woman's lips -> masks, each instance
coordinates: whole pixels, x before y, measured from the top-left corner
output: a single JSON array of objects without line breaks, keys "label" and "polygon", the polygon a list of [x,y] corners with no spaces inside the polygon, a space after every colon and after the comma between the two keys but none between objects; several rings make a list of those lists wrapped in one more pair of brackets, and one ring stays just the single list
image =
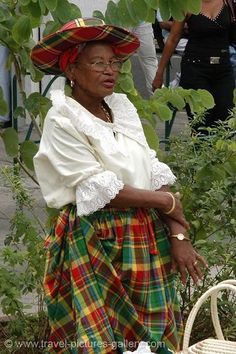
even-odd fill
[{"label": "woman's lips", "polygon": [[115,84],[115,81],[113,80],[105,80],[107,81],[103,81],[102,85],[107,88],[113,88]]}]

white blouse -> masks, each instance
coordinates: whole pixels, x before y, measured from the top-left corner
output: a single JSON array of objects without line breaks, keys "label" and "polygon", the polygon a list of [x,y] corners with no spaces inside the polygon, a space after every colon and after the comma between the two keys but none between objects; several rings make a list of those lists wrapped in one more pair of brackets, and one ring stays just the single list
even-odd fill
[{"label": "white blouse", "polygon": [[38,151],[34,158],[34,164],[37,177],[44,198],[48,206],[54,208],[60,208],[69,203],[77,204],[77,212],[79,216],[90,214],[102,208],[114,198],[126,184],[136,188],[151,190],[158,190],[161,186],[175,183],[175,177],[168,166],[157,159],[155,151],[151,150],[148,145],[135,107],[124,94],[114,93],[104,99],[112,111],[113,123],[105,122],[92,114],[72,98],[65,96],[62,90],[51,91],[51,97],[53,105],[49,111],[45,120],[43,133]]}]

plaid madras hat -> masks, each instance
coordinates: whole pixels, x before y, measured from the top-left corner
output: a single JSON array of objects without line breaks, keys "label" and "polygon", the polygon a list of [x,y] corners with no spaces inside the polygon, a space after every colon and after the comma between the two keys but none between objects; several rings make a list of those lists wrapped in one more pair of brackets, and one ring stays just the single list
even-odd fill
[{"label": "plaid madras hat", "polygon": [[31,52],[31,58],[35,66],[42,71],[46,73],[59,75],[63,74],[59,66],[59,58],[63,52],[82,43],[93,41],[105,41],[110,43],[114,48],[116,54],[120,57],[125,60],[136,51],[140,44],[139,40],[136,36],[126,29],[111,25],[105,24],[105,22],[98,18],[79,18],[71,21],[55,32],[48,35],[41,39],[33,48]]}]

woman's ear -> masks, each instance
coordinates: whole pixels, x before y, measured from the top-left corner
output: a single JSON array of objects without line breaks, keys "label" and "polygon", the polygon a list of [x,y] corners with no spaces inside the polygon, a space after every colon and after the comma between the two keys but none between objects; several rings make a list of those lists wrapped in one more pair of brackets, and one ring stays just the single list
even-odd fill
[{"label": "woman's ear", "polygon": [[67,79],[72,80],[74,80],[75,75],[74,74],[74,65],[72,64],[71,64],[67,65],[67,66],[64,73]]}]

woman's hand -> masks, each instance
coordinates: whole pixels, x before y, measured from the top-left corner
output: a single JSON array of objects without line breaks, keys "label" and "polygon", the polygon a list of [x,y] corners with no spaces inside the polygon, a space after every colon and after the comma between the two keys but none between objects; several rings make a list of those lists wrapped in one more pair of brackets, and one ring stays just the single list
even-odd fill
[{"label": "woman's hand", "polygon": [[164,79],[163,81],[163,74],[159,74],[158,71],[157,72],[152,84],[152,88],[153,92],[157,89],[162,87]]},{"label": "woman's hand", "polygon": [[179,270],[182,283],[185,285],[187,281],[187,274],[189,274],[193,280],[196,285],[201,279],[203,275],[201,267],[208,267],[206,260],[199,254],[195,251],[190,241],[184,240],[181,241],[177,239],[170,237],[171,246],[172,264],[172,271],[175,272]]},{"label": "woman's hand", "polygon": [[[181,224],[169,215],[161,214],[161,218],[167,226],[169,230],[169,238],[171,245],[172,267],[173,272],[179,271],[182,283],[186,284],[188,274],[192,277],[193,281],[197,284],[202,277],[202,272],[201,267],[208,267],[206,260],[194,250],[190,240],[177,240],[179,239],[171,236],[172,235],[182,234],[189,239],[187,229]],[[177,194],[177,200],[179,197]]]}]

